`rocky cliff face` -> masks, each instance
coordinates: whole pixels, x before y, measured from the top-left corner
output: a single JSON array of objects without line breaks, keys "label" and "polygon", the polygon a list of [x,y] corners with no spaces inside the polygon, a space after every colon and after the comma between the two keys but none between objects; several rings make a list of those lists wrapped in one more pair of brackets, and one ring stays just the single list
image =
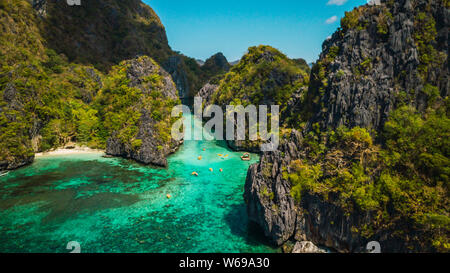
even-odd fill
[{"label": "rocky cliff face", "polygon": [[[307,158],[302,146],[305,146],[305,140],[300,132],[293,130],[291,134],[283,139],[278,151],[262,154],[260,163],[252,165],[248,171],[245,187],[244,197],[247,204],[247,210],[250,220],[258,224],[262,229],[269,240],[275,245],[280,246],[292,240],[302,244],[307,242],[342,253],[367,252],[366,246],[369,241],[377,241],[381,243],[383,252],[409,252],[415,250],[432,251],[431,246],[415,245],[407,245],[402,237],[396,235],[395,228],[383,230],[368,238],[354,229],[356,228],[373,226],[377,216],[371,211],[357,211],[350,213],[335,203],[339,193],[330,194],[326,199],[318,193],[302,192],[301,204],[297,203],[291,193],[292,185],[290,181],[286,179],[285,174],[291,172],[291,163],[295,160]],[[410,231],[410,236],[424,236],[420,231]],[[322,253],[322,249],[314,248],[313,252]]]},{"label": "rocky cliff face", "polygon": [[139,0],[113,1],[98,0],[94,1],[85,1],[79,6],[69,6],[66,1],[47,0],[45,1],[35,1],[35,7],[40,14],[45,6],[46,17],[43,21],[43,32],[49,46],[59,53],[65,54],[71,61],[88,64],[92,64],[102,71],[108,70],[112,65],[117,64],[123,60],[134,58],[140,55],[152,56],[157,62],[162,62],[173,54],[169,46],[164,27],[156,14],[150,7]]},{"label": "rocky cliff face", "polygon": [[205,105],[211,105],[211,102],[213,94],[216,92],[219,86],[219,85],[212,83],[206,83],[208,84],[204,85],[197,95],[197,96],[202,98]]},{"label": "rocky cliff face", "polygon": [[172,50],[169,46],[164,26],[159,18],[152,8],[138,0],[116,1],[99,0],[95,1],[87,1],[79,6],[69,6],[66,1],[48,0],[33,0],[33,6],[42,18],[43,24],[42,31],[49,47],[53,49],[58,53],[62,53],[68,57],[71,62],[93,65],[102,72],[107,72],[113,65],[117,65],[122,61],[145,55],[151,57],[170,74],[175,82],[181,98],[191,98],[208,80],[208,76],[193,59]]},{"label": "rocky cliff face", "polygon": [[181,99],[187,99],[191,97],[192,96],[191,92],[191,88],[188,81],[187,75],[184,69],[183,68],[183,61],[182,57],[178,56],[172,56],[165,62],[164,66],[165,70],[172,75],[173,80],[177,87],[178,91],[178,93]]},{"label": "rocky cliff face", "polygon": [[[314,67],[308,97],[314,109],[308,108],[314,114],[309,125],[318,122],[325,128],[336,128],[343,125],[351,127],[357,126],[379,130],[384,124],[389,114],[394,108],[400,97],[406,95],[409,101],[413,101],[418,109],[426,109],[428,96],[424,90],[425,82],[437,86],[442,97],[447,96],[449,88],[448,69],[448,39],[449,11],[441,1],[423,1],[403,0],[401,1],[381,1],[380,5],[360,7],[349,13],[347,19],[343,19],[342,28],[323,44],[323,51],[318,62]],[[425,49],[423,43],[429,43],[435,50]],[[427,27],[436,26],[436,33],[432,33]]]},{"label": "rocky cliff face", "polygon": [[[155,118],[154,113],[161,110],[147,105],[148,100],[156,99],[153,95],[156,89],[158,97],[168,101],[176,102],[178,98],[176,87],[170,75],[149,58],[142,57],[128,62],[124,65],[127,67],[127,78],[129,82],[128,86],[132,88],[137,88],[143,92],[139,101],[135,102],[137,108],[140,113],[140,117],[137,124],[138,132],[133,138],[139,142],[138,148],[129,141],[125,141],[118,136],[120,132],[116,131],[112,132],[112,136],[108,139],[107,144],[106,153],[110,155],[123,157],[132,159],[144,164],[151,164],[164,167],[167,167],[167,155],[175,152],[182,143],[175,141],[170,137],[166,140],[163,139],[162,134],[170,134],[171,122],[170,113],[171,109],[162,109],[163,113],[166,117],[159,117]],[[153,75],[157,75],[162,78],[159,84],[145,84],[145,79]],[[161,131],[161,123],[165,125],[164,132]],[[157,120],[162,118],[164,120]]]},{"label": "rocky cliff face", "polygon": [[[375,216],[368,211],[346,212],[332,200],[338,196],[332,194],[326,197],[310,192],[302,192],[301,204],[295,203],[291,193],[292,185],[285,175],[291,172],[290,166],[293,161],[298,159],[302,162],[307,160],[304,136],[319,129],[326,131],[340,126],[368,128],[380,132],[391,112],[400,104],[407,103],[422,111],[430,106],[430,101],[438,97],[444,98],[448,96],[449,85],[448,78],[448,47],[449,7],[447,1],[401,0],[403,1],[383,1],[378,5],[360,7],[349,13],[342,22],[342,28],[323,44],[323,52],[312,70],[310,87],[303,103],[298,104],[293,112],[301,114],[301,118],[308,123],[302,134],[294,130],[289,138],[284,139],[279,151],[262,154],[261,162],[250,167],[247,177],[244,196],[248,205],[249,218],[260,225],[268,238],[276,244],[281,245],[288,240],[307,241],[341,252],[363,252],[368,241],[375,240],[380,242],[384,252],[432,251],[433,246],[413,244],[406,247],[405,241],[393,234],[398,233],[388,228],[368,237],[362,236],[357,228],[374,226]],[[403,232],[409,232],[408,236],[414,237],[419,231],[403,226]]]},{"label": "rocky cliff face", "polygon": [[[288,119],[292,116],[290,113],[296,104],[300,101],[300,97],[306,92],[309,79],[308,73],[303,68],[301,64],[296,60],[292,60],[276,49],[269,46],[262,46],[248,48],[249,52],[244,56],[238,64],[231,68],[229,72],[216,80],[215,84],[217,87],[212,94],[207,94],[208,100],[208,104],[213,104],[225,107],[232,104],[237,105],[280,105],[280,112],[281,118],[280,123],[289,123]],[[249,141],[247,136],[247,140],[228,141],[229,146],[234,150],[239,151],[260,152],[260,143]],[[207,63],[215,62],[217,67],[226,62],[220,53],[211,58]],[[206,90],[212,91],[209,85],[201,94],[206,94]],[[230,67],[227,62],[224,67]]]},{"label": "rocky cliff face", "polygon": [[[142,163],[166,166],[165,156],[174,151],[180,144],[170,141],[170,111],[173,105],[179,103],[176,88],[170,75],[166,72],[152,59],[143,54],[149,54],[161,62],[170,56],[179,55],[169,49],[163,26],[151,8],[137,0],[117,1],[86,1],[80,6],[70,7],[65,1],[47,0],[9,0],[0,2],[0,48],[1,54],[0,65],[0,170],[17,168],[32,163],[35,152],[47,151],[74,142],[94,148],[107,149],[108,153],[134,159]],[[124,58],[133,59],[123,63]],[[183,57],[183,63],[188,59]]]},{"label": "rocky cliff face", "polygon": [[283,140],[278,152],[264,153],[261,157],[260,163],[252,165],[248,171],[245,187],[245,192],[244,197],[247,204],[247,209],[250,220],[259,224],[268,238],[277,245],[281,245],[294,235],[297,218],[297,209],[293,199],[290,194],[290,190],[291,186],[289,182],[282,178],[283,167],[286,167],[290,161],[299,157],[300,150],[297,145],[301,143],[302,139],[302,134],[294,130],[289,138],[289,141]]},{"label": "rocky cliff face", "polygon": [[[14,155],[8,155],[0,160],[0,171],[8,170],[12,170],[23,166],[31,163],[34,159],[34,155],[31,143],[29,140],[30,136],[28,135],[35,132],[24,130],[20,130],[15,137],[16,141],[18,141],[24,152]],[[3,100],[5,104],[0,106],[0,114],[7,113],[4,117],[8,123],[13,123],[22,118],[24,114],[24,106],[21,100],[20,95],[15,87],[12,83],[8,83],[3,93]]]}]

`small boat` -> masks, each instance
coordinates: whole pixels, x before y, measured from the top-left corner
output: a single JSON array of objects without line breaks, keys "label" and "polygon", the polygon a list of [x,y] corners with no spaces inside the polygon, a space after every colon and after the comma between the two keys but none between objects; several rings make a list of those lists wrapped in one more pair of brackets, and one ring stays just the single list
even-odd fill
[{"label": "small boat", "polygon": [[209,168],[210,172],[213,172],[213,169],[211,168]]},{"label": "small boat", "polygon": [[223,169],[221,168],[218,170],[221,172],[223,172]]},{"label": "small boat", "polygon": [[250,161],[251,159],[251,158],[249,153],[245,153],[242,157],[241,155],[241,159],[244,161]]},{"label": "small boat", "polygon": [[194,172],[190,175],[197,176],[198,176],[200,175],[196,172]]},{"label": "small boat", "polygon": [[166,195],[167,199],[171,199],[173,197],[169,194]]},{"label": "small boat", "polygon": [[202,156],[200,156],[199,155],[198,160],[202,160]]},{"label": "small boat", "polygon": [[219,158],[220,157],[224,156],[222,154],[218,154]]},{"label": "small boat", "polygon": [[6,176],[9,172],[2,172],[1,174],[0,172],[0,177]]}]

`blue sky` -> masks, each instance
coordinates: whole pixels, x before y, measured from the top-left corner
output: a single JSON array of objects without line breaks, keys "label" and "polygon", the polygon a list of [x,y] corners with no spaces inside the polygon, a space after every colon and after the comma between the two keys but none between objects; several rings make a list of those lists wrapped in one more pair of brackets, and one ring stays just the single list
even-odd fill
[{"label": "blue sky", "polygon": [[322,42],[339,27],[340,19],[346,11],[352,10],[356,6],[366,4],[367,0],[227,0],[143,0],[156,11],[166,28],[170,46],[188,56],[204,60],[217,52],[222,52],[231,61],[238,60],[246,51],[249,46],[264,44],[274,46],[292,58],[303,58],[310,62],[315,61],[320,53]]}]

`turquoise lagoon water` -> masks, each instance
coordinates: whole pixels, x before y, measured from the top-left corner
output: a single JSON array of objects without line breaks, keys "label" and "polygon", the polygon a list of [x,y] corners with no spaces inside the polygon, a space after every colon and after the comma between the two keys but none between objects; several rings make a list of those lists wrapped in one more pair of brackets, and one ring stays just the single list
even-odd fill
[{"label": "turquoise lagoon water", "polygon": [[[249,165],[257,161],[257,156],[253,155],[253,162],[240,161],[240,154],[229,150],[224,143],[216,141],[186,141],[179,151],[169,158],[169,168],[165,169],[143,166],[128,160],[116,158],[102,158],[102,154],[84,154],[38,157],[32,165],[12,172],[0,179],[0,252],[32,252],[59,253],[70,252],[66,248],[67,242],[76,241],[80,243],[82,252],[93,253],[113,252],[140,253],[194,253],[217,252],[221,253],[256,252],[260,253],[278,251],[267,244],[259,229],[248,223],[246,208],[243,198],[245,178]],[[225,160],[217,154],[229,155]],[[194,171],[199,173],[198,177],[190,175]],[[201,155],[203,160],[196,160]],[[169,200],[167,194],[173,196]]]}]

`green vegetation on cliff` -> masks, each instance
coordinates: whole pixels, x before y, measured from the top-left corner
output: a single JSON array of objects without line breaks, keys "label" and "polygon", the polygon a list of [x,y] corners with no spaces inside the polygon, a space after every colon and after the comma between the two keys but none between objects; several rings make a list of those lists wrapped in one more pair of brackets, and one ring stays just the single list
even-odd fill
[{"label": "green vegetation on cliff", "polygon": [[[241,59],[239,63],[232,67],[230,71],[224,75],[213,78],[212,82],[218,85],[217,90],[212,94],[210,103],[223,106],[228,105],[242,105],[246,107],[249,105],[268,105],[266,106],[276,105],[280,106],[280,126],[284,127],[291,123],[295,123],[299,121],[292,112],[293,106],[301,101],[309,83],[309,68],[304,60],[292,60],[276,49],[269,46],[261,45],[254,47],[250,47],[247,53]],[[242,141],[234,147],[241,150],[252,151],[258,151],[260,146],[260,141],[250,141],[247,136],[246,141]]]},{"label": "green vegetation on cliff", "polygon": [[32,156],[34,151],[46,150],[66,143],[77,137],[88,143],[91,139],[91,133],[86,125],[90,123],[92,112],[86,114],[89,103],[101,86],[100,80],[94,68],[87,66],[69,63],[66,58],[45,47],[45,41],[40,34],[38,18],[28,1],[3,1],[4,8],[0,9],[0,24],[2,32],[0,39],[0,103],[1,107],[0,156],[0,161],[17,161]]},{"label": "green vegetation on cliff", "polygon": [[[98,55],[78,54],[88,59],[84,60],[56,53],[51,47],[41,28],[45,23],[39,18],[29,2],[25,0],[10,1],[4,0],[0,6],[0,28],[2,32],[0,40],[0,168],[16,168],[30,161],[35,152],[48,150],[74,142],[94,148],[105,148],[106,142],[113,132],[118,134],[124,142],[130,142],[133,147],[139,147],[139,140],[135,140],[141,111],[146,108],[151,113],[162,142],[167,142],[170,135],[170,109],[178,100],[168,98],[161,93],[164,84],[160,74],[154,72],[141,82],[141,89],[129,86],[129,80],[126,74],[129,63],[125,62],[113,67],[109,73],[102,73],[90,65],[79,64],[71,61],[88,62],[92,61],[94,65],[110,63],[100,57],[95,62],[91,59]],[[138,61],[146,60],[159,69],[159,65],[147,57],[139,57]],[[49,9],[56,9],[56,3],[49,4]],[[149,92],[143,96],[143,88]],[[151,23],[141,22],[150,27]]]},{"label": "green vegetation on cliff", "polygon": [[226,105],[234,100],[238,100],[244,105],[252,104],[256,105],[267,104],[281,105],[286,106],[286,102],[297,92],[308,85],[309,76],[307,71],[303,70],[300,63],[290,59],[276,49],[269,46],[249,47],[248,53],[244,55],[239,63],[233,67],[229,73],[227,73],[221,81],[218,91],[213,96],[213,102],[219,105]]},{"label": "green vegetation on cliff", "polygon": [[[437,249],[446,251],[450,250],[450,243],[447,235],[450,230],[450,219],[448,215],[449,199],[448,201],[450,169],[450,131],[449,106],[447,98],[445,104],[435,109],[430,109],[423,115],[410,106],[400,107],[392,113],[381,135],[384,145],[375,145],[370,133],[365,129],[357,127],[350,129],[343,127],[325,133],[311,132],[306,138],[304,143],[307,154],[306,158],[291,162],[291,173],[285,172],[284,177],[292,182],[293,186],[291,192],[292,196],[300,203],[303,192],[318,194],[325,199],[335,203],[349,212],[362,211],[372,211],[376,216],[372,226],[369,230],[358,227],[363,234],[369,237],[377,231],[394,227],[406,234],[411,230],[421,230],[427,234],[428,238],[409,238],[433,244]],[[337,194],[338,198],[329,199]]]},{"label": "green vegetation on cliff", "polygon": [[[345,96],[343,89],[350,84],[356,83],[350,88],[352,99],[359,100],[358,96],[370,96],[370,91],[358,84],[383,73],[380,69],[376,70],[376,62],[380,62],[380,58],[362,54],[357,65],[346,62],[347,55],[359,51],[355,48],[345,54],[344,48],[359,46],[350,42],[362,32],[372,33],[377,30],[372,42],[378,43],[376,50],[382,50],[394,18],[391,12],[394,1],[375,7],[364,6],[347,13],[341,23],[342,27],[327,46],[320,59],[312,69],[310,86],[302,109],[302,118],[312,123],[301,146],[306,155],[290,163],[283,173],[283,177],[292,183],[291,194],[298,204],[302,204],[304,194],[314,194],[344,210],[349,214],[365,215],[369,213],[371,217],[371,226],[354,226],[354,232],[367,238],[386,231],[401,237],[412,251],[419,249],[433,249],[446,252],[450,251],[449,179],[450,175],[450,107],[444,82],[449,73],[446,64],[448,47],[438,43],[437,19],[433,17],[431,9],[438,1],[429,1],[422,6],[423,10],[415,13],[413,39],[401,42],[403,49],[415,45],[420,64],[411,71],[401,73],[391,81],[396,97],[388,116],[377,131],[369,119],[367,128],[339,126],[333,127],[334,122],[324,123],[332,112],[339,118],[348,115],[340,121],[346,125],[351,126],[350,118],[354,118],[364,100],[351,105],[342,102],[340,107],[354,110],[347,113],[333,105],[341,96]],[[366,113],[371,115],[382,103],[371,106]],[[417,89],[404,88],[406,80]],[[405,78],[408,73],[420,77],[412,79]],[[334,71],[334,67],[340,67],[340,71]],[[323,97],[334,98],[327,101]],[[377,90],[382,87],[381,80]],[[399,56],[404,53],[395,53]]]},{"label": "green vegetation on cliff", "polygon": [[178,99],[170,97],[162,91],[164,87],[163,76],[157,72],[160,69],[157,63],[148,57],[144,56],[136,60],[136,64],[150,63],[154,66],[154,71],[146,71],[150,74],[143,78],[138,87],[133,85],[129,76],[132,65],[130,61],[124,61],[120,65],[114,66],[109,74],[105,77],[104,86],[97,96],[95,101],[94,108],[98,110],[101,129],[99,133],[103,146],[108,136],[114,135],[122,143],[130,145],[134,150],[138,149],[142,143],[141,139],[136,138],[142,121],[141,117],[143,112],[150,113],[151,121],[156,129],[162,144],[170,141],[171,127],[174,121],[171,115],[171,111],[174,106],[181,103]]}]

